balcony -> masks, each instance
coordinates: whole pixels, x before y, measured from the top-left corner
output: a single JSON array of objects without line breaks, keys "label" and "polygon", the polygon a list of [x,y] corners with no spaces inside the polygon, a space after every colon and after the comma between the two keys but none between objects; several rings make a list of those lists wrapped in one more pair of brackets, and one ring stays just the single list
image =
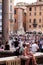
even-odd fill
[{"label": "balcony", "polygon": [[35,23],[33,23],[33,27],[36,28],[37,26],[37,24]]}]

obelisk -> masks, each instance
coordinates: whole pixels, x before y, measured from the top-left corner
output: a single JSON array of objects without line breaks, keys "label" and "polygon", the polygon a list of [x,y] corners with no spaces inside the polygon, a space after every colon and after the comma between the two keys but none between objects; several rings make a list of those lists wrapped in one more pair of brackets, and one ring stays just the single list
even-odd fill
[{"label": "obelisk", "polygon": [[10,40],[9,39],[9,26],[8,28],[9,24],[9,0],[2,0],[2,43],[4,43],[5,45],[6,41]]}]

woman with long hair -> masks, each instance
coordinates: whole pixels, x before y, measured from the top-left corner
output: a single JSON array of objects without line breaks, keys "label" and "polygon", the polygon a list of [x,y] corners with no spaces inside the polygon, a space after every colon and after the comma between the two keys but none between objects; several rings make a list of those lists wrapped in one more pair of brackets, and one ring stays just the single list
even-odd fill
[{"label": "woman with long hair", "polygon": [[25,56],[28,56],[30,58],[26,60],[25,65],[37,65],[36,60],[32,53],[30,51],[30,44],[28,43],[26,43],[26,47],[22,54]]}]

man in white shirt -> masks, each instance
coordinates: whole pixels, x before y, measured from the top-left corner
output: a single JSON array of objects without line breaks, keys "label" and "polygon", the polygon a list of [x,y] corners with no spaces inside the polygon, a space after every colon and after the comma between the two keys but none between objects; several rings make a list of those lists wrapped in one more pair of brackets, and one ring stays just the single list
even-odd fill
[{"label": "man in white shirt", "polygon": [[37,43],[38,42],[36,42],[32,44],[32,52],[34,53],[38,51],[39,47]]}]

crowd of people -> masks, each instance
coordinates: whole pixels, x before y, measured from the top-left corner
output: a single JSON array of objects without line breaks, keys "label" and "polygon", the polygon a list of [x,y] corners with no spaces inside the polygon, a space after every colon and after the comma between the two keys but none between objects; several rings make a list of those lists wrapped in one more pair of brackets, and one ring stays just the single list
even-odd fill
[{"label": "crowd of people", "polygon": [[[26,40],[21,40],[19,37],[14,39],[10,44],[9,44],[8,40],[5,44],[6,45],[1,45],[0,43],[0,50],[14,50],[16,56],[22,55],[27,56],[29,56],[31,61],[32,65],[35,64],[33,65],[37,65],[35,58],[33,55],[33,53],[39,52],[43,52],[43,35],[26,35],[28,36],[24,39]],[[29,64],[29,60],[27,60],[26,63],[28,65]],[[30,63],[30,65],[31,65],[31,64]]]},{"label": "crowd of people", "polygon": [[[18,37],[17,40],[19,42],[19,46],[22,47],[24,43],[29,43],[30,45],[30,49],[33,53],[36,52],[43,52],[43,35],[42,34],[40,35],[36,34],[38,35],[31,34],[30,35],[26,35],[28,36],[24,38],[26,39],[22,40],[22,39]],[[14,40],[11,42],[15,44],[14,41]],[[16,44],[17,44],[17,43],[16,42]],[[13,44],[13,46],[14,46],[14,45]]]},{"label": "crowd of people", "polygon": [[[7,41],[5,44],[5,45],[4,45],[0,43],[0,49],[4,49],[4,50],[8,49],[7,50],[11,49],[9,50],[15,50],[15,47],[17,50],[20,46],[20,50],[23,46],[23,44],[29,43],[30,45],[30,51],[32,51],[34,53],[40,51],[38,52],[43,52],[43,35],[38,35],[30,34],[32,35],[27,35],[27,38],[26,36],[24,40],[23,40],[20,38],[19,37],[15,38],[14,39],[11,43]],[[9,43],[9,46],[7,48],[6,44],[7,46]]]}]

